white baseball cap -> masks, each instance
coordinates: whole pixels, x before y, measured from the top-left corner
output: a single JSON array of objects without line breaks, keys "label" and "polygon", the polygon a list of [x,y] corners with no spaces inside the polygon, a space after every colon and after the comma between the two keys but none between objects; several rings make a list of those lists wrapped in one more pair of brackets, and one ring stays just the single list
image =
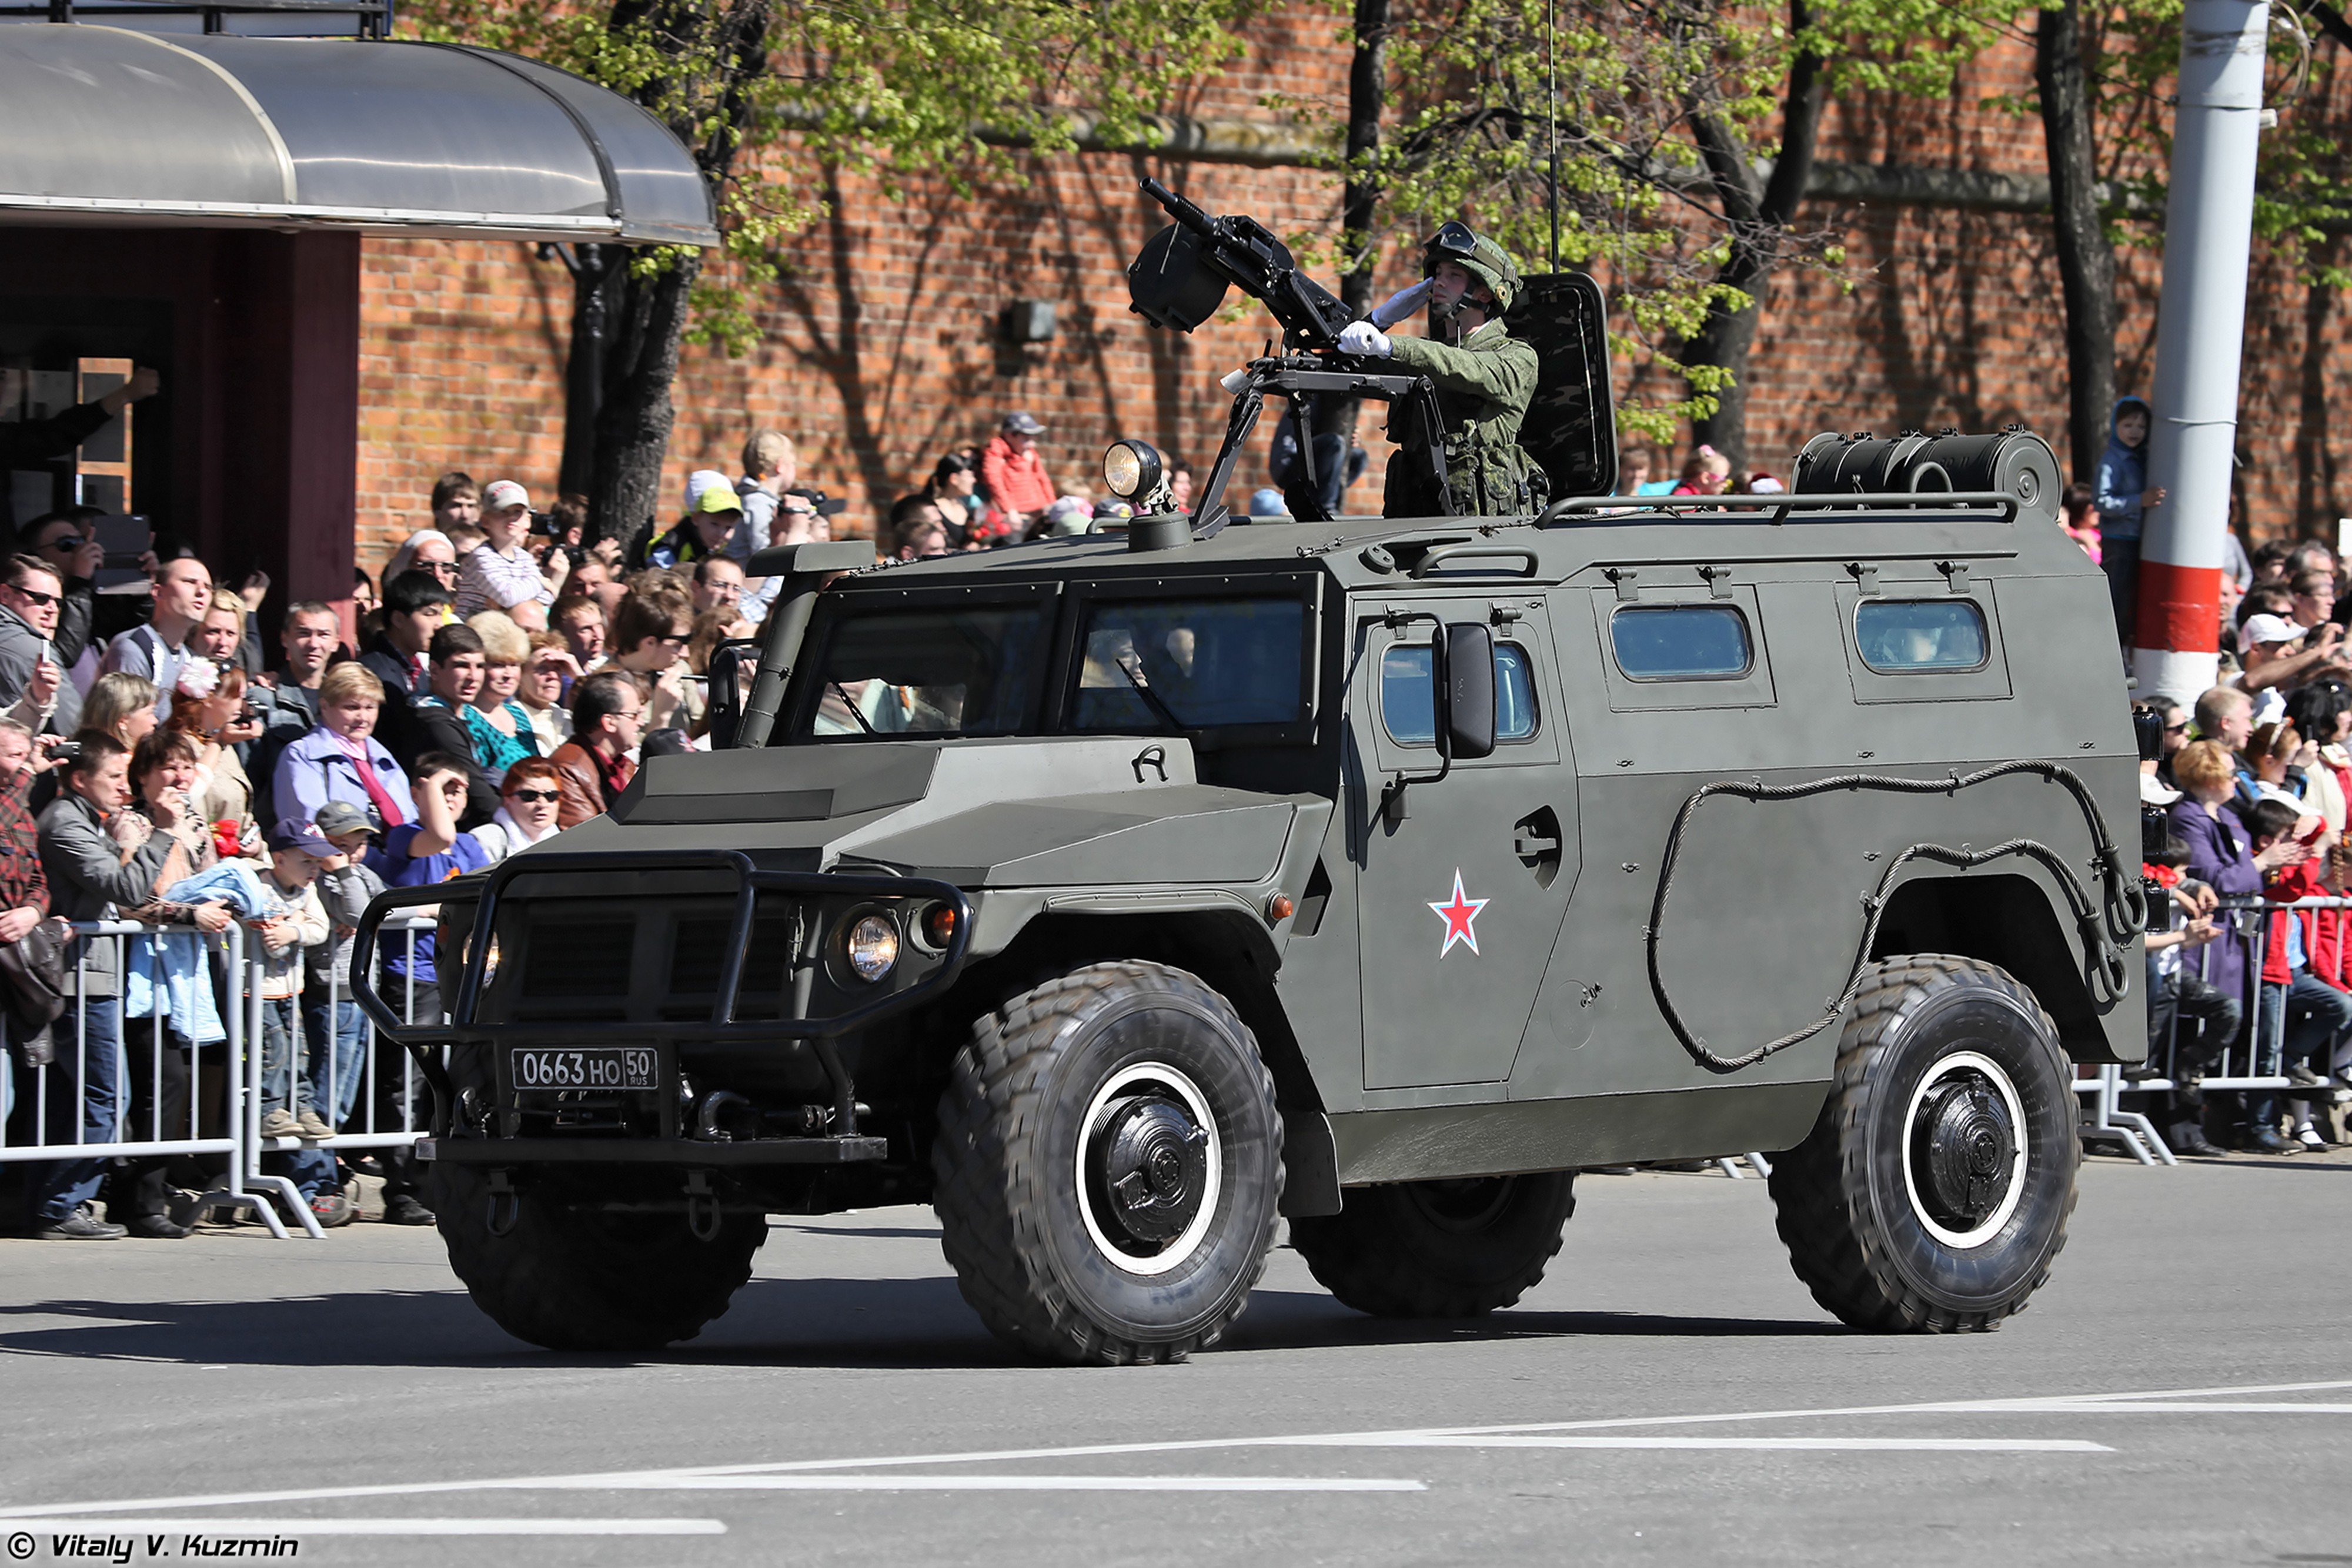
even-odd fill
[{"label": "white baseball cap", "polygon": [[484,513],[502,511],[519,506],[528,508],[530,505],[529,491],[518,482],[503,479],[492,483],[483,491],[481,503]]},{"label": "white baseball cap", "polygon": [[2248,618],[2238,634],[2241,655],[2259,645],[2297,641],[2306,634],[2306,629],[2283,616],[2262,612]]}]

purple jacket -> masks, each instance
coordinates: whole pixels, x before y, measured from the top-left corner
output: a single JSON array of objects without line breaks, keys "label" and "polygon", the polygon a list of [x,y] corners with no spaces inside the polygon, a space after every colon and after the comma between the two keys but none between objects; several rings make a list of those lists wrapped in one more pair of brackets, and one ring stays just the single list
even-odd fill
[{"label": "purple jacket", "polygon": [[[2252,860],[2250,837],[2235,815],[2224,807],[2217,817],[2194,800],[2186,797],[2168,809],[2170,830],[2187,844],[2190,858],[2185,874],[2210,884],[2224,900],[2261,896],[2263,877]],[[2250,938],[2227,935],[2206,949],[2205,977],[2226,995],[2245,998]]]}]

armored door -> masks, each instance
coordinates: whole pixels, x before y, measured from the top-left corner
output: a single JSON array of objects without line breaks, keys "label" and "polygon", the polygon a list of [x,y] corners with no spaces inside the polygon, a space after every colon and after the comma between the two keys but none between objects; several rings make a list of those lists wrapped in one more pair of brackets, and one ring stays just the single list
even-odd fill
[{"label": "armored door", "polygon": [[[1575,786],[1557,674],[1540,597],[1497,597],[1491,591],[1361,604],[1353,628],[1355,665],[1350,705],[1353,760],[1359,773],[1356,851],[1367,1089],[1502,1082],[1507,1080],[1577,876]],[[1491,625],[1496,655],[1497,747],[1488,758],[1458,761],[1439,779],[1432,688],[1432,617]]]}]

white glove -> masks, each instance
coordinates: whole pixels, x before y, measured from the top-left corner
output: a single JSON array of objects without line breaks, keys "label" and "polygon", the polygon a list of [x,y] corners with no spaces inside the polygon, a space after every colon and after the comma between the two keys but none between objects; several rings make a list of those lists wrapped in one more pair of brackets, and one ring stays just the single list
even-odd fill
[{"label": "white glove", "polygon": [[1343,329],[1339,339],[1339,347],[1341,351],[1357,356],[1383,359],[1392,356],[1392,347],[1390,339],[1370,321],[1350,322]]},{"label": "white glove", "polygon": [[1229,395],[1238,395],[1249,379],[1246,369],[1236,369],[1219,380],[1218,385]]},{"label": "white glove", "polygon": [[1393,295],[1370,313],[1369,320],[1374,327],[1384,329],[1408,319],[1423,306],[1433,287],[1433,280],[1423,280]]}]

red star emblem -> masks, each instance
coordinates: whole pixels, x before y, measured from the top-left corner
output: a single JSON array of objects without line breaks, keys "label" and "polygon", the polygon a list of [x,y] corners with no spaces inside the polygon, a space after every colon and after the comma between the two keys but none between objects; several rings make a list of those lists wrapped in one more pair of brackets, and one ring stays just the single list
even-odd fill
[{"label": "red star emblem", "polygon": [[1475,956],[1480,953],[1474,922],[1492,899],[1472,899],[1465,895],[1459,868],[1454,873],[1451,899],[1443,903],[1431,903],[1426,906],[1444,919],[1446,929],[1440,955],[1441,958],[1458,942],[1466,946]]}]

